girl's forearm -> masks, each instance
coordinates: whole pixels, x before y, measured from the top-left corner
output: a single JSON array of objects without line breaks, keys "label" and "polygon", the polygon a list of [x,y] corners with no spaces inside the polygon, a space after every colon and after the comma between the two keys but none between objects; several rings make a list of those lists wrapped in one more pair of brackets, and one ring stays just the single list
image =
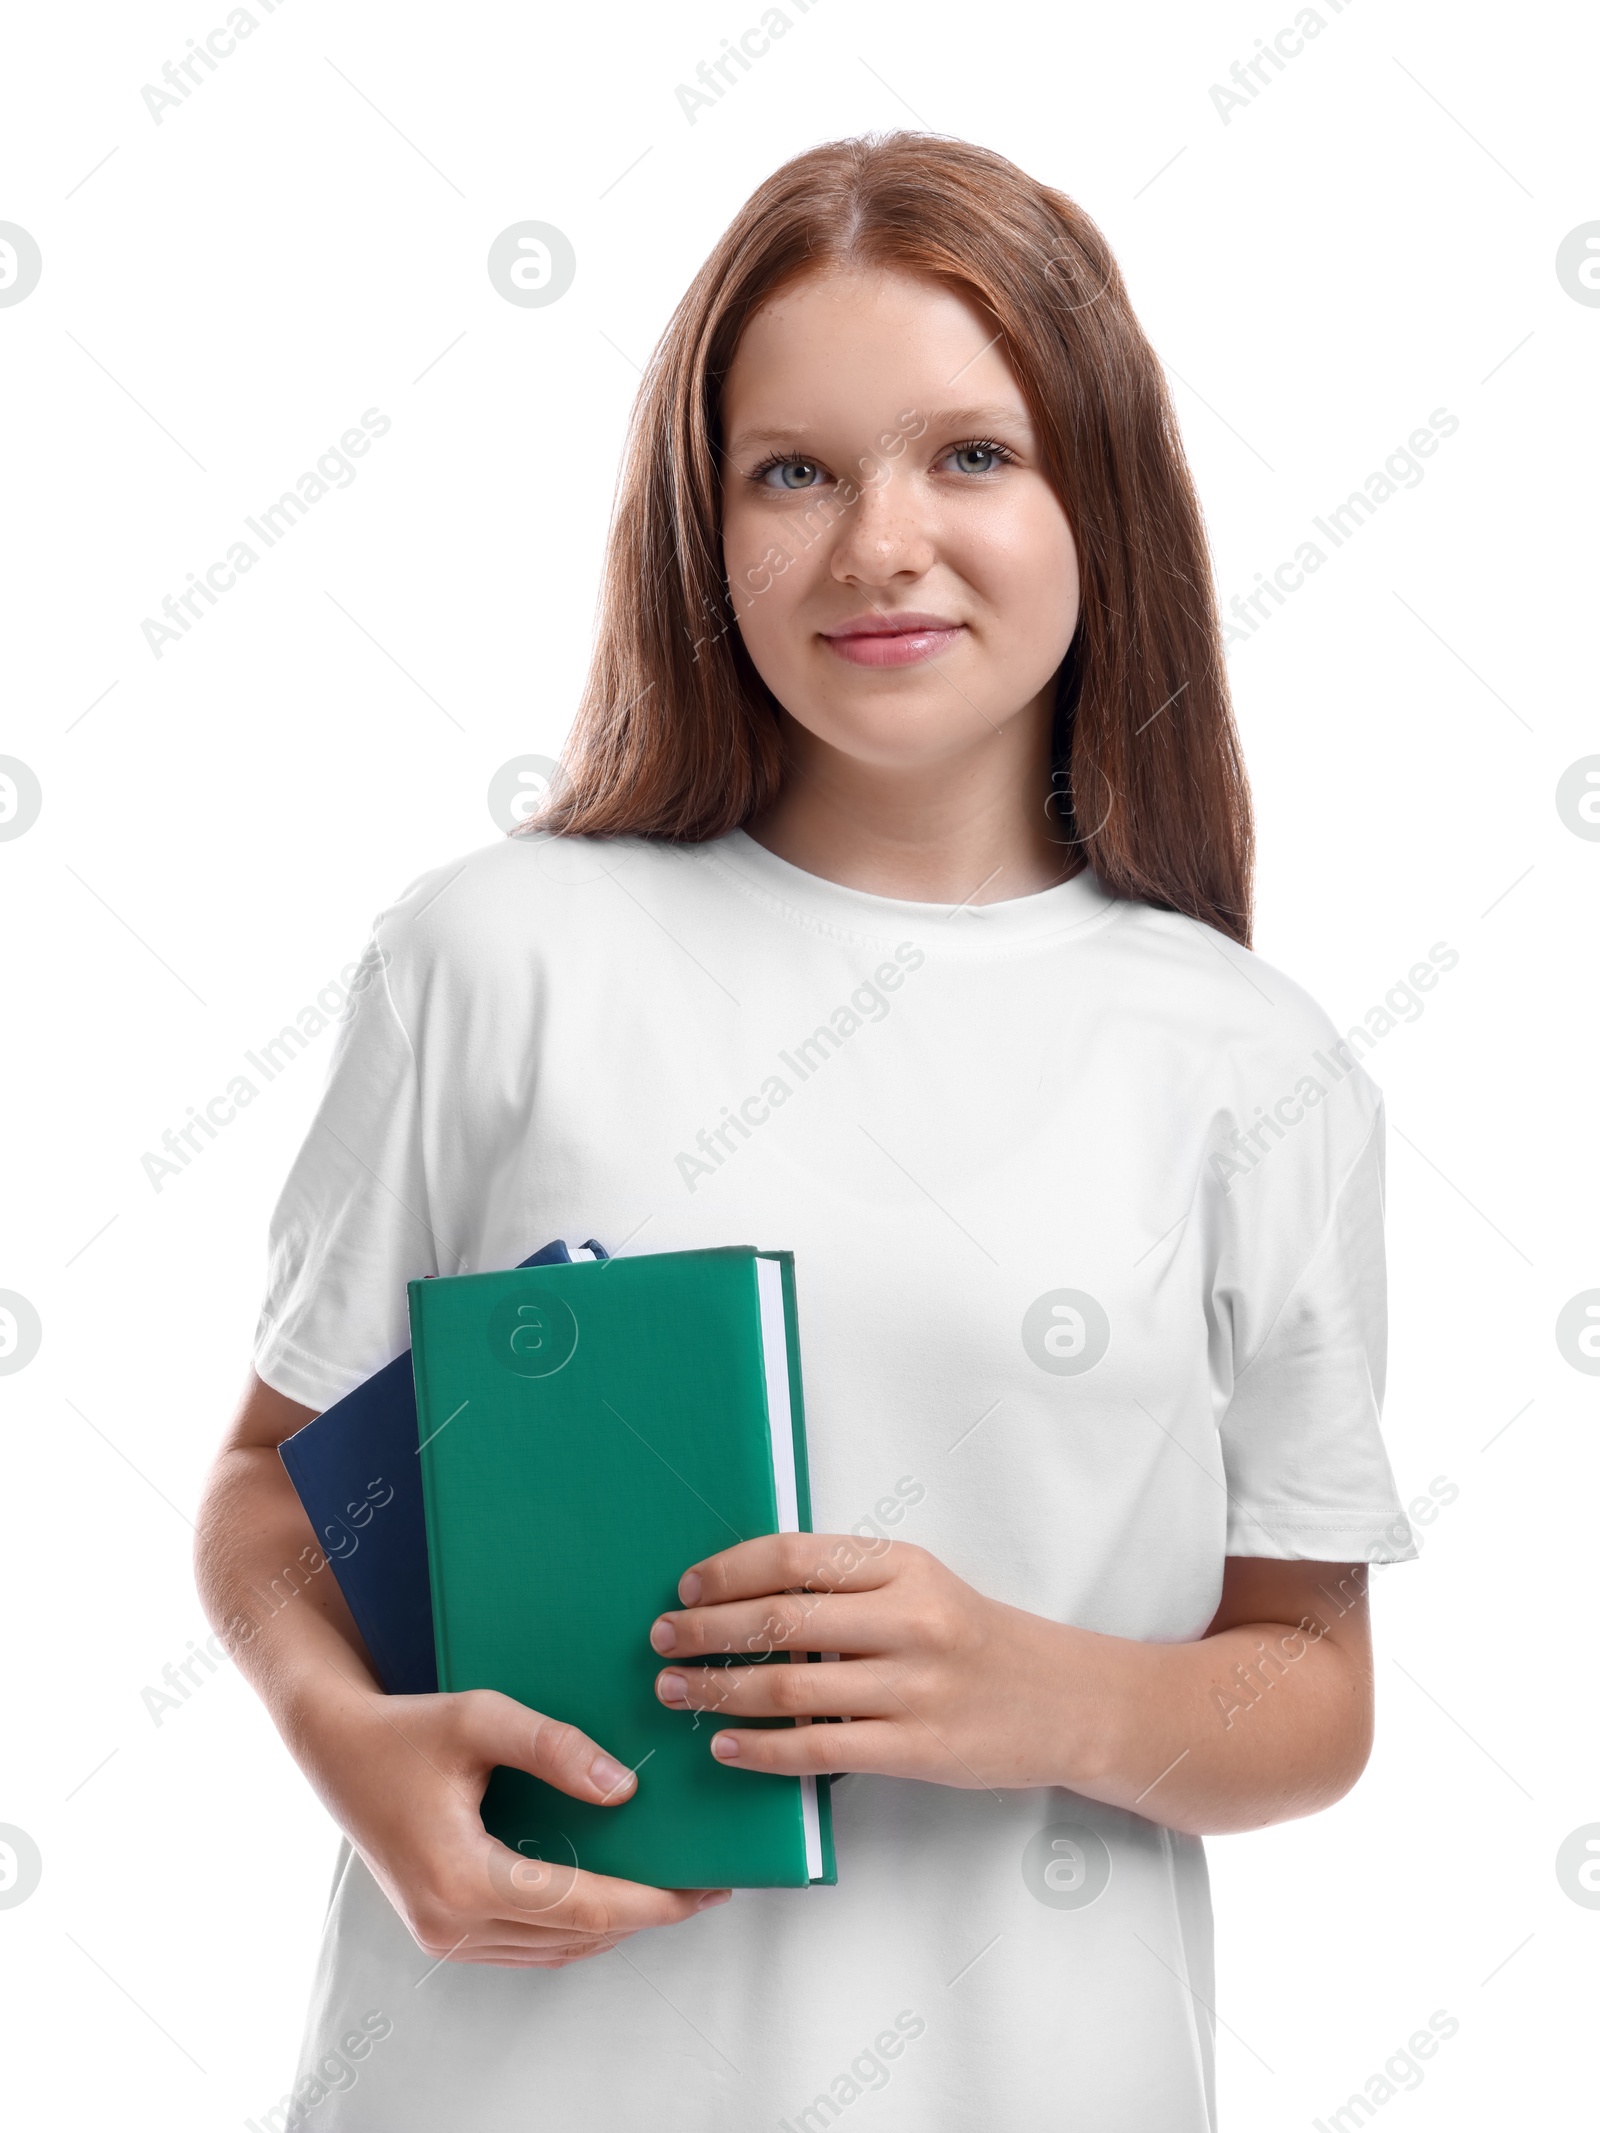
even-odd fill
[{"label": "girl's forearm", "polygon": [[378,1689],[365,1650],[326,1556],[319,1545],[275,1449],[235,1445],[220,1456],[213,1470],[197,1527],[196,1580],[203,1606],[229,1656],[247,1676],[291,1744],[308,1703],[343,1702]]},{"label": "girl's forearm", "polygon": [[1363,1617],[1359,1629],[1308,1615],[1297,1625],[1275,1620],[1238,1624],[1194,1643],[1154,1645],[1046,1623],[1060,1693],[1040,1700],[1024,1722],[1057,1777],[1047,1780],[1194,1835],[1241,1831],[1315,1812],[1344,1795],[1365,1766],[1372,1738],[1372,1673]]}]

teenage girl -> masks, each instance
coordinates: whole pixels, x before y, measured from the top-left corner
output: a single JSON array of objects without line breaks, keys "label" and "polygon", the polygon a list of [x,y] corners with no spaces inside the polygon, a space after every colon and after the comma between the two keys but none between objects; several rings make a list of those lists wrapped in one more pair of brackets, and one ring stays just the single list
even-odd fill
[{"label": "teenage girl", "polygon": [[[903,134],[827,145],[786,164],[743,207],[671,318],[641,391],[614,521],[597,647],[560,776],[525,829],[427,872],[381,914],[339,1033],[322,1105],[277,1206],[254,1374],[213,1476],[198,1553],[208,1611],[345,1834],[295,2088],[279,2114],[318,2133],[729,2133],[858,2125],[884,2133],[1080,2127],[1098,2133],[1197,2133],[1214,2125],[1211,1923],[1202,1837],[1316,1812],[1355,1783],[1373,1728],[1365,1566],[1414,1554],[1378,1432],[1385,1338],[1381,1099],[1308,995],[1250,951],[1250,820],[1200,515],[1162,375],[1104,240],[1077,206],[983,149]],[[567,1722],[491,1693],[385,1698],[279,1462],[277,1444],[405,1347],[408,1278],[507,1266],[556,1235],[638,1252],[749,1242],[796,1251],[816,1535],[755,1539],[683,1567],[677,1606],[637,1629],[660,1658],[655,1692],[752,1786],[776,1772],[835,1771],[836,1888],[670,1891],[517,1863],[483,1831],[477,1803],[496,1764],[618,1806],[645,1786]],[[777,1646],[839,1655],[831,1664],[703,1668],[774,1621]],[[606,476],[558,420],[560,482]],[[301,1596],[267,1618],[255,1595],[298,1563]],[[751,1728],[768,1715],[848,1718],[849,1725]]]}]

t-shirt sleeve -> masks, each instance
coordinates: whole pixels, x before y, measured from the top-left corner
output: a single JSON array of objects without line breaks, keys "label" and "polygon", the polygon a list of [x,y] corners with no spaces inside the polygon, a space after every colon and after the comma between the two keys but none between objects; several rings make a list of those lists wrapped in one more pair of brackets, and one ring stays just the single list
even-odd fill
[{"label": "t-shirt sleeve", "polygon": [[1413,1559],[1418,1552],[1395,1485],[1380,1428],[1387,1336],[1384,1230],[1384,1114],[1381,1096],[1363,1074],[1313,1106],[1303,1100],[1280,1145],[1258,1135],[1251,1173],[1229,1178],[1228,1215],[1218,1224],[1222,1245],[1214,1303],[1225,1398],[1219,1427],[1229,1504],[1227,1554],[1247,1557],[1385,1563]]},{"label": "t-shirt sleeve", "polygon": [[269,1221],[267,1286],[256,1333],[253,1367],[264,1382],[296,1401],[322,1412],[409,1346],[406,1282],[441,1271],[430,1221],[416,1058],[391,988],[392,947],[383,914],[359,963],[341,1016],[320,1102]]}]

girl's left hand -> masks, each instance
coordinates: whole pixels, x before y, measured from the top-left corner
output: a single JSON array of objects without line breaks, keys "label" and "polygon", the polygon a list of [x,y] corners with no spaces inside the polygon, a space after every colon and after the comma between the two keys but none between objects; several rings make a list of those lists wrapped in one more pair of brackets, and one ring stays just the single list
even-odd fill
[{"label": "girl's left hand", "polygon": [[[656,1693],[668,1706],[732,1719],[710,1739],[711,1753],[752,1770],[793,1775],[863,1770],[966,1788],[1071,1784],[1074,1765],[1085,1774],[1084,1726],[1072,1688],[1074,1645],[1085,1633],[988,1599],[916,1544],[794,1532],[746,1541],[692,1565],[678,1583],[683,1609],[660,1616],[650,1630],[651,1645],[672,1663],[657,1676]],[[739,1729],[736,1721],[767,1718],[850,1718],[850,1726]],[[762,1662],[705,1667],[692,1662],[714,1652]],[[782,1657],[814,1652],[840,1656],[822,1664]]]}]

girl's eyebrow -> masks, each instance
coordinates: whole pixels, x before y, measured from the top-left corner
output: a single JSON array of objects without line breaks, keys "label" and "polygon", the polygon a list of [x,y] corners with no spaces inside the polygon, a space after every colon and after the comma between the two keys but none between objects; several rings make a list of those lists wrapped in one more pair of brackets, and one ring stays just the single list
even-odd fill
[{"label": "girl's eyebrow", "polygon": [[[1014,404],[943,408],[930,411],[914,408],[904,411],[914,416],[928,429],[944,432],[960,429],[977,429],[1010,426],[1025,430],[1032,426],[1025,408]],[[792,424],[743,428],[734,435],[727,448],[730,452],[754,447],[804,443],[809,432],[818,426],[797,421]]]},{"label": "girl's eyebrow", "polygon": [[912,411],[925,419],[929,429],[946,432],[958,428],[979,429],[1011,425],[1021,430],[1032,426],[1026,408],[1019,403],[969,406]]},{"label": "girl's eyebrow", "polygon": [[770,445],[801,441],[808,426],[801,422],[787,426],[757,427],[740,430],[730,440],[727,449],[731,451],[757,445]]}]

